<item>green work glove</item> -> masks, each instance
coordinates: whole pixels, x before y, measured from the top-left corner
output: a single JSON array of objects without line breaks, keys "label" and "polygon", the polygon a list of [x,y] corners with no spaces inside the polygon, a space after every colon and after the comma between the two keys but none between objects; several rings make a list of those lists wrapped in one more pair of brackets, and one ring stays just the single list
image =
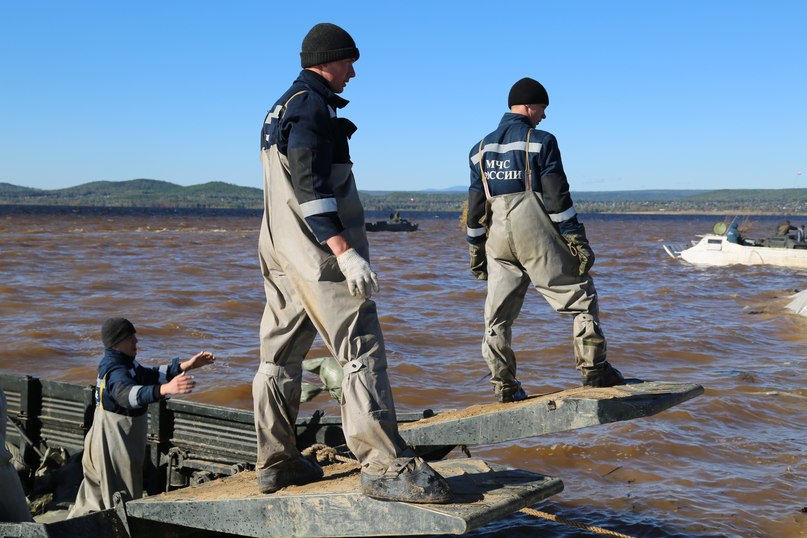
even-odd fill
[{"label": "green work glove", "polygon": [[563,234],[563,238],[567,243],[572,254],[576,256],[580,262],[578,274],[582,276],[589,272],[595,261],[595,256],[586,237],[585,230],[582,223],[578,232],[571,234]]},{"label": "green work glove", "polygon": [[471,273],[478,279],[483,280],[487,280],[488,277],[487,272],[487,265],[485,245],[484,243],[480,244],[469,244],[470,266]]}]

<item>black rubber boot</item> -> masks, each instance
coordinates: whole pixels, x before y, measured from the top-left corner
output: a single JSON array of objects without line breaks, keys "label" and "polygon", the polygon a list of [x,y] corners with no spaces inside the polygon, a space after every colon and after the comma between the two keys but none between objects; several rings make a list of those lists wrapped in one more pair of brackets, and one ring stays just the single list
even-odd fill
[{"label": "black rubber boot", "polygon": [[618,370],[609,364],[608,364],[603,368],[588,371],[583,377],[583,385],[591,387],[609,387],[626,384],[626,380]]},{"label": "black rubber boot", "polygon": [[361,487],[364,494],[375,499],[415,503],[430,503],[441,504],[451,502],[453,495],[447,481],[419,457],[413,458],[397,458],[383,475],[371,475],[365,472],[361,472]]},{"label": "black rubber boot", "polygon": [[521,401],[527,399],[527,395],[523,388],[519,386],[516,390],[506,388],[496,393],[497,400],[501,403],[507,403]]},{"label": "black rubber boot", "polygon": [[307,458],[298,455],[296,458],[280,463],[260,472],[257,477],[258,486],[260,491],[265,494],[272,493],[284,487],[291,485],[302,485],[318,480],[323,477],[323,472],[321,468],[318,464]]}]

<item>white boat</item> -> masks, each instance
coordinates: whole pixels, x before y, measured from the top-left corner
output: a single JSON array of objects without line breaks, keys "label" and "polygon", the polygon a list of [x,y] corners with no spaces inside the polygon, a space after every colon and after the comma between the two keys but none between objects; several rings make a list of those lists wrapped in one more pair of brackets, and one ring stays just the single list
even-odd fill
[{"label": "white boat", "polygon": [[759,241],[745,240],[739,244],[728,241],[725,231],[725,225],[720,226],[716,225],[713,231],[717,233],[701,235],[699,240],[693,240],[691,246],[687,247],[664,243],[663,248],[671,257],[684,260],[695,265],[724,266],[736,264],[747,265],[772,265],[807,269],[807,243],[785,236],[776,236]]},{"label": "white boat", "polygon": [[807,317],[807,290],[803,290],[799,292],[791,297],[792,301],[785,307],[791,310],[797,314]]}]

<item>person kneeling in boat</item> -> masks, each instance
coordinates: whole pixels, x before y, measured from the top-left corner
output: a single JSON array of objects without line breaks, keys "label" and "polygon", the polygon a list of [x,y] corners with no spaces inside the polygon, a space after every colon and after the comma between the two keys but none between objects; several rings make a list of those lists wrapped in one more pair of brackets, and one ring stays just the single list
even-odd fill
[{"label": "person kneeling in boat", "polygon": [[201,352],[182,362],[175,357],[169,365],[154,367],[141,366],[135,359],[138,341],[135,328],[129,320],[119,317],[107,319],[102,326],[101,333],[105,351],[98,368],[98,377],[95,389],[95,411],[92,426],[85,438],[82,462],[83,478],[75,503],[67,517],[76,517],[95,511],[99,511],[114,507],[112,496],[115,492],[123,491],[132,499],[139,499],[143,493],[143,468],[147,437],[147,410],[149,404],[176,395],[191,393],[196,384],[192,376],[184,375],[187,371],[213,363],[216,359],[210,352]]}]

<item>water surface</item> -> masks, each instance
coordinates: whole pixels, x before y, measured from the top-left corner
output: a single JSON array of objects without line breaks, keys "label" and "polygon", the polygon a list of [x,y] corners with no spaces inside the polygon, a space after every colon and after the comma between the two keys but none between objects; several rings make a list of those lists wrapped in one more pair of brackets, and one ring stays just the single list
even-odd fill
[{"label": "water surface", "polygon": [[[790,295],[807,286],[807,271],[770,267],[698,268],[667,257],[662,242],[686,243],[723,217],[648,215],[583,215],[597,257],[594,272],[611,362],[629,376],[652,380],[702,384],[705,394],[655,416],[492,446],[469,447],[472,456],[563,479],[565,491],[534,507],[580,523],[604,527],[633,536],[660,537],[807,537],[807,320],[784,309]],[[0,368],[7,373],[29,374],[45,379],[92,384],[102,351],[98,332],[105,317],[126,315],[138,327],[140,361],[151,364],[209,349],[221,358],[211,369],[197,371],[198,390],[189,399],[251,410],[251,380],[258,362],[258,328],[264,300],[256,253],[259,212],[22,211],[0,206]],[[480,351],[485,284],[472,278],[467,269],[467,248],[458,216],[404,215],[421,224],[418,233],[370,233],[373,264],[379,275],[381,290],[375,297],[384,331],[396,404],[400,412],[459,408],[494,400]],[[531,291],[513,331],[520,378],[527,392],[536,394],[578,386],[579,378],[573,367],[571,319],[555,314],[537,292]],[[593,536],[574,528],[517,513],[474,532],[472,536]],[[770,234],[781,218],[754,217],[750,237]],[[338,415],[338,406],[322,395],[302,407],[301,416],[319,409]],[[311,356],[323,355],[324,348],[318,340]]]}]

